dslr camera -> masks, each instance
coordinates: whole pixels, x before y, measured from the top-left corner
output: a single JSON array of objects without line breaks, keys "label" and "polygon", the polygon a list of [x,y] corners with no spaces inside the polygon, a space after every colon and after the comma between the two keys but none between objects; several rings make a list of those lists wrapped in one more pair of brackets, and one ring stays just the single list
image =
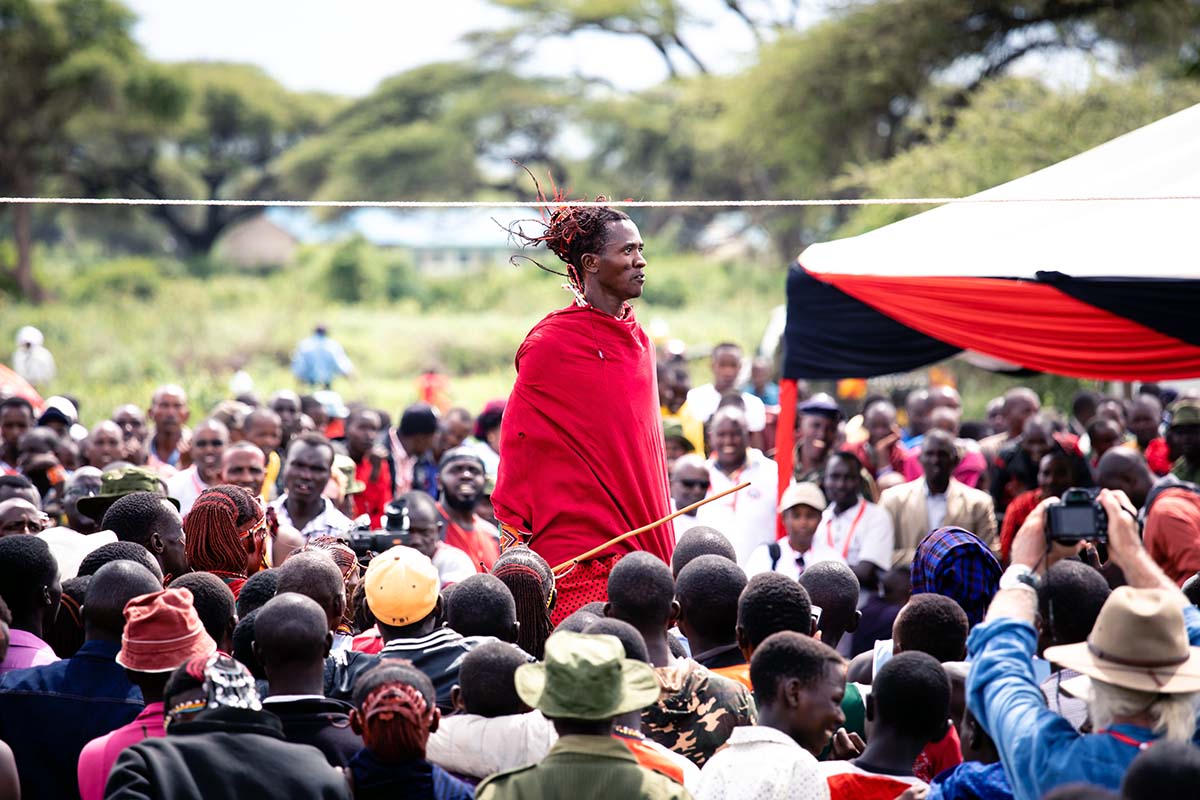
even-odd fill
[{"label": "dslr camera", "polygon": [[376,554],[384,552],[394,546],[407,544],[404,534],[400,532],[371,530],[369,526],[356,528],[349,532],[349,545],[360,559],[367,559]]},{"label": "dslr camera", "polygon": [[1080,541],[1107,542],[1108,515],[1098,500],[1099,489],[1073,487],[1063,492],[1059,503],[1051,505],[1047,508],[1047,538],[1052,541],[1065,544],[1072,544]]},{"label": "dslr camera", "polygon": [[368,522],[349,531],[349,545],[364,563],[375,555],[396,546],[408,544],[408,535],[410,527],[409,510],[406,503],[402,499],[388,504],[385,510],[384,521],[384,530],[373,530]]}]

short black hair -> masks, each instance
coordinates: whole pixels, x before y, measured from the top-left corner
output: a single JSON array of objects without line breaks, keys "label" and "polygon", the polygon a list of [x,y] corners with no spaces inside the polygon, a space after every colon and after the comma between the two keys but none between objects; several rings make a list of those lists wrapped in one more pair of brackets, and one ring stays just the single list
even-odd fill
[{"label": "short black hair", "polygon": [[258,654],[272,663],[305,665],[322,661],[326,656],[329,631],[325,611],[313,599],[293,592],[278,594],[255,612],[254,639],[258,647]]},{"label": "short black hair", "polygon": [[276,595],[280,574],[277,568],[259,570],[249,577],[243,585],[236,599],[236,610],[239,618],[245,616],[255,609],[259,608]]},{"label": "short black hair", "polygon": [[624,650],[626,658],[640,661],[646,663],[650,663],[647,646],[641,633],[633,626],[618,619],[610,618],[603,618],[589,624],[582,633],[593,635],[611,635],[620,640]]},{"label": "short black hair", "polygon": [[799,578],[799,583],[807,591],[812,604],[821,608],[821,630],[830,632],[843,633],[853,621],[860,595],[860,583],[852,570],[844,563],[837,561],[823,561],[806,568]]},{"label": "short black hair", "polygon": [[817,684],[828,672],[831,667],[844,664],[842,657],[829,646],[810,637],[793,631],[780,631],[767,637],[756,647],[750,662],[750,678],[760,705],[770,705],[774,702],[781,682],[788,679],[798,679],[802,688],[810,688]]},{"label": "short black hair", "polygon": [[655,555],[645,551],[635,551],[624,556],[613,566],[608,579],[609,615],[628,622],[641,630],[665,629],[671,617],[672,604],[674,600],[674,581],[669,567]]},{"label": "short black hair", "polygon": [[0,596],[19,616],[34,609],[29,605],[39,600],[41,587],[55,583],[59,570],[57,562],[48,544],[41,537],[26,535],[10,535],[0,538]]},{"label": "short black hair", "polygon": [[876,713],[876,725],[891,728],[911,738],[934,742],[943,735],[950,712],[951,688],[949,679],[944,669],[935,657],[923,652],[906,651],[892,657],[873,678],[872,695]]},{"label": "short black hair", "polygon": [[827,467],[833,460],[837,459],[844,460],[852,469],[856,473],[861,471],[864,467],[863,462],[854,453],[847,451],[836,451],[830,453],[826,465]]},{"label": "short black hair", "polygon": [[1121,797],[1127,800],[1163,800],[1167,798],[1189,796],[1200,782],[1200,750],[1190,742],[1160,741],[1140,752],[1128,767],[1121,784]]},{"label": "short black hair", "polygon": [[0,623],[3,623],[10,626],[13,618],[11,612],[2,595],[0,595]]},{"label": "short black hair", "polygon": [[185,588],[192,592],[194,608],[203,626],[213,640],[219,646],[226,636],[229,621],[235,617],[235,602],[233,594],[229,587],[216,575],[206,572],[190,572],[172,580],[170,588]]},{"label": "short black hair", "polygon": [[196,677],[190,672],[191,658],[171,672],[164,686],[163,699],[167,709],[171,707],[173,699],[186,692],[200,689],[203,685],[203,680]]},{"label": "short black hair", "polygon": [[332,464],[336,451],[331,441],[323,435],[311,431],[294,436],[289,443],[285,455],[285,462],[294,448],[300,445],[325,448],[330,451],[330,460]]},{"label": "short black hair", "polygon": [[379,686],[389,683],[401,683],[411,686],[420,692],[429,706],[435,705],[435,694],[432,682],[425,674],[405,661],[394,659],[386,659],[359,674],[356,679],[352,690],[351,701],[355,708],[360,708],[369,694]]},{"label": "short black hair", "polygon": [[80,565],[77,575],[81,576],[92,575],[105,565],[111,562],[119,560],[126,560],[133,561],[145,567],[161,581],[163,576],[160,565],[150,552],[142,545],[134,542],[118,541],[105,544],[85,556]]},{"label": "short black hair", "polygon": [[899,612],[894,625],[894,638],[900,642],[905,652],[916,651],[928,654],[940,662],[963,660],[969,628],[967,616],[959,604],[951,598],[942,595],[927,593],[912,596],[910,600]]},{"label": "short black hair", "polygon": [[561,620],[554,629],[554,632],[565,631],[580,633],[592,623],[602,618],[602,617],[584,609],[579,609]]},{"label": "short black hair", "polygon": [[812,604],[807,592],[798,582],[779,573],[765,572],[751,577],[739,598],[737,624],[743,631],[751,647],[757,648],[769,635],[783,631],[791,631],[810,636],[812,628],[811,609]]},{"label": "short black hair", "polygon": [[1094,391],[1086,390],[1080,390],[1074,395],[1071,406],[1072,414],[1077,418],[1086,413],[1094,413],[1097,408],[1100,398]]},{"label": "short black hair", "polygon": [[520,649],[503,642],[487,642],[475,647],[464,657],[459,670],[458,682],[466,712],[489,718],[521,713],[527,708],[516,692],[514,676],[517,669],[527,661],[527,657]]},{"label": "short black hair", "polygon": [[25,489],[37,489],[29,478],[21,474],[5,474],[0,476],[0,488]]},{"label": "short black hair", "polygon": [[678,573],[676,583],[676,597],[680,605],[681,614],[686,620],[689,628],[713,643],[736,642],[736,629],[740,594],[747,585],[747,578],[743,570],[735,563],[719,555],[702,555],[691,561]]},{"label": "short black hair", "polygon": [[482,573],[472,575],[457,583],[446,607],[447,621],[451,629],[463,636],[493,636],[507,642],[513,636],[517,619],[515,602],[511,592],[503,581],[490,574]]},{"label": "short black hair", "polygon": [[253,649],[253,645],[255,633],[255,623],[259,610],[255,610],[238,621],[232,635],[233,653],[234,658],[245,666],[256,679],[265,680],[266,675]]},{"label": "short black hair", "polygon": [[145,547],[149,545],[151,532],[161,525],[166,525],[173,521],[177,513],[171,503],[160,494],[148,492],[133,492],[117,499],[105,512],[100,526],[102,530],[112,530],[120,541],[134,542]]},{"label": "short black hair", "polygon": [[111,635],[118,635],[124,630],[125,620],[123,612],[126,605],[133,598],[160,591],[162,587],[161,580],[140,563],[124,559],[120,559],[103,565],[96,571],[88,585],[83,607],[85,625],[95,628]]},{"label": "short black hair", "polygon": [[1038,607],[1043,623],[1055,644],[1071,644],[1086,641],[1105,602],[1111,591],[1106,579],[1094,568],[1078,560],[1062,560],[1051,566],[1046,572],[1038,589]]},{"label": "short black hair", "polygon": [[279,568],[279,578],[276,590],[276,595],[288,592],[294,592],[308,596],[320,604],[328,613],[332,610],[329,605],[336,597],[342,596],[345,603],[345,583],[340,570],[329,553],[321,550],[309,550],[293,554]]},{"label": "short black hair", "polygon": [[34,410],[30,401],[23,397],[15,395],[0,400],[0,413],[9,408],[22,408],[27,411],[31,419],[35,418]]},{"label": "short black hair", "polygon": [[43,633],[43,639],[51,646],[58,657],[63,659],[72,657],[84,643],[85,635],[82,608],[88,586],[93,576],[78,576],[62,582],[62,597],[58,613],[52,623]]},{"label": "short black hair", "polygon": [[733,350],[740,354],[743,353],[743,349],[741,345],[734,342],[724,341],[719,343],[712,348],[711,355],[715,358],[716,353],[722,350]]},{"label": "short black hair", "polygon": [[677,577],[686,565],[696,558],[703,555],[718,555],[736,563],[736,551],[728,538],[718,530],[705,526],[694,526],[682,534],[678,539],[671,560],[671,572]]}]

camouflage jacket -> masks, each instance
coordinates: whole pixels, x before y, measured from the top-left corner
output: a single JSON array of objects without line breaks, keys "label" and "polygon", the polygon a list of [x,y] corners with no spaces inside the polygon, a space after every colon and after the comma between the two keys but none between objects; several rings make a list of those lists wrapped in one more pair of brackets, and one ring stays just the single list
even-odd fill
[{"label": "camouflage jacket", "polygon": [[756,724],[757,712],[751,693],[741,684],[715,674],[691,659],[680,659],[670,666],[655,669],[660,685],[659,701],[642,712],[643,733],[646,737],[702,766],[726,741],[735,727]]}]

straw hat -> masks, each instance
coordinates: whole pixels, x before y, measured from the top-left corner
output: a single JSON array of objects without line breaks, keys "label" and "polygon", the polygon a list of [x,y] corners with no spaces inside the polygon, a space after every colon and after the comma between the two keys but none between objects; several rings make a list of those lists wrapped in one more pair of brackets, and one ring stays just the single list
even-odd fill
[{"label": "straw hat", "polygon": [[[1137,589],[1126,586],[1115,589],[1105,603],[1086,642],[1046,648],[1045,655],[1047,660],[1075,670],[1090,678],[1115,686],[1144,692],[1174,694],[1200,691],[1200,648],[1190,646],[1177,593],[1159,589]],[[1076,696],[1087,696],[1086,680],[1064,681],[1063,688]]]}]

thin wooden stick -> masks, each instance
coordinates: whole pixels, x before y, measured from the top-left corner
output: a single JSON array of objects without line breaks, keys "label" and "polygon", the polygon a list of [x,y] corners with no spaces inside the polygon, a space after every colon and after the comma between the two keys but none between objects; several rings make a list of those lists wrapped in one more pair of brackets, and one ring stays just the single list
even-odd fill
[{"label": "thin wooden stick", "polygon": [[750,486],[750,482],[747,481],[685,507],[657,521],[620,535],[566,562],[554,567],[552,571],[556,574],[577,564],[597,554],[614,545],[652,529],[711,502],[741,490]]}]

